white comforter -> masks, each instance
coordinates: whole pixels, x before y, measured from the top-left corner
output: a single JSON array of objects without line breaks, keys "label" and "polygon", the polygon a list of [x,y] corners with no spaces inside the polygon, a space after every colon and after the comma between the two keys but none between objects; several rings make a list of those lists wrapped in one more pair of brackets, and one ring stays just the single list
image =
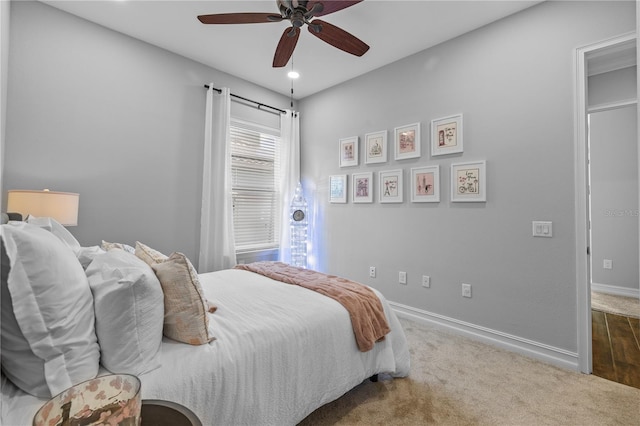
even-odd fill
[{"label": "white comforter", "polygon": [[[397,377],[408,375],[410,362],[405,336],[400,324],[384,298],[376,291],[382,302],[392,332],[371,351],[363,353],[358,350],[347,311],[334,300],[298,286],[281,283],[250,272],[239,270],[226,270],[199,275],[207,299],[219,306],[217,312],[210,316],[210,326],[217,339],[207,345],[192,346],[164,338],[161,351],[162,367],[141,376],[143,399],[164,399],[181,403],[195,412],[205,425],[295,425],[318,407],[338,398],[365,379],[377,373],[389,373]],[[45,401],[24,394],[5,379],[2,384],[2,425],[29,425],[35,413]]]}]

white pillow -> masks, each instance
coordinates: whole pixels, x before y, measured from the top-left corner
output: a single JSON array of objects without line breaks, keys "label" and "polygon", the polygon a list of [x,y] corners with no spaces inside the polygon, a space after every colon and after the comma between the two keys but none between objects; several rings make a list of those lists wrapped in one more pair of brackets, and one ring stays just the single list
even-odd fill
[{"label": "white pillow", "polygon": [[84,271],[71,249],[50,232],[25,222],[11,222],[0,227],[0,235],[3,241],[2,290],[1,359],[3,370],[10,380],[24,391],[41,398],[50,398],[71,386],[96,377],[99,367],[99,349],[94,327],[94,312],[92,296]]},{"label": "white pillow", "polygon": [[80,262],[83,268],[86,269],[96,256],[97,256],[106,252],[101,247],[96,245],[97,246],[82,247],[75,253],[79,262]]},{"label": "white pillow", "polygon": [[75,237],[62,225],[54,219],[50,217],[37,217],[30,215],[26,218],[26,222],[40,227],[50,232],[60,239],[64,243],[73,251],[80,262],[83,268],[86,268],[96,255],[104,252],[104,250],[98,246],[82,247]]},{"label": "white pillow", "polygon": [[50,217],[37,217],[29,215],[26,220],[27,223],[38,226],[51,232],[69,247],[70,247],[75,254],[80,250],[81,246],[75,237],[62,225],[54,219]]},{"label": "white pillow", "polygon": [[150,371],[160,366],[159,353],[163,333],[164,299],[162,288],[151,267],[131,253],[121,250],[111,250],[95,257],[86,270],[94,301],[96,321],[96,332],[101,350],[101,364],[113,373],[123,373],[137,375]]}]

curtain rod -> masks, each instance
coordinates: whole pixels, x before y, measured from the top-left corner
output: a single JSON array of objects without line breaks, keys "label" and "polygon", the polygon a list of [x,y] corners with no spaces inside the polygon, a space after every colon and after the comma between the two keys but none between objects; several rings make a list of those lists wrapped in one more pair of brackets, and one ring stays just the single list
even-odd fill
[{"label": "curtain rod", "polygon": [[[272,111],[265,111],[267,112],[276,113],[274,111],[278,111],[278,113],[282,114],[286,114],[287,111],[278,108],[265,104],[245,98],[241,96],[230,93],[230,96],[235,98],[240,99],[246,102],[252,103],[256,105],[257,109],[261,109],[263,107],[270,108],[268,109],[274,110]],[[210,88],[216,91],[221,94],[221,89],[218,89],[214,87]],[[203,86],[209,90],[210,86],[206,84]]]}]

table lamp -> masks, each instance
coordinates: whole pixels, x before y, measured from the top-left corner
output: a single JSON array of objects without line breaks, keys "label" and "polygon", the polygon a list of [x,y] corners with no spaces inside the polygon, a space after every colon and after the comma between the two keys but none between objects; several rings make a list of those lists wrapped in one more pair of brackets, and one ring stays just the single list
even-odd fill
[{"label": "table lamp", "polygon": [[47,189],[41,191],[37,190],[8,190],[7,209],[8,212],[21,213],[24,219],[29,215],[37,217],[51,217],[64,226],[77,226],[78,218],[79,194],[75,193],[51,191]]}]

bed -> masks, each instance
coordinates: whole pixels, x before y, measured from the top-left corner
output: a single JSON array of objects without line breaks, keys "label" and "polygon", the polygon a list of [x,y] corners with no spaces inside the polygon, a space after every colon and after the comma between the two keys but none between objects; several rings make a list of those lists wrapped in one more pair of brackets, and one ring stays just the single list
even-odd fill
[{"label": "bed", "polygon": [[[157,349],[141,363],[146,371],[135,371],[142,382],[142,399],[169,400],[184,405],[195,413],[205,425],[295,425],[319,407],[338,398],[360,383],[379,373],[387,373],[395,377],[403,377],[409,374],[410,360],[405,335],[397,318],[385,299],[377,290],[371,289],[379,300],[391,331],[370,350],[362,351],[356,342],[349,313],[339,302],[309,289],[275,280],[253,272],[237,269],[231,269],[197,275],[206,309],[215,313],[206,312],[206,332],[212,340],[201,344],[189,344],[165,336],[159,336]],[[1,387],[2,397],[0,425],[30,425],[36,411],[46,402],[47,398],[32,396],[19,388],[6,376],[5,347],[3,340],[3,371]],[[20,224],[39,237],[43,228],[59,240],[57,250],[64,246],[73,252],[91,283],[92,262],[109,255],[129,262],[136,258],[130,247],[117,247],[81,248],[64,229],[49,221],[47,226],[40,226],[37,232],[33,230],[38,224]],[[102,324],[98,293],[93,292],[96,330]],[[97,346],[108,351],[106,334],[97,332]],[[102,358],[95,375],[107,374],[120,367],[106,368]],[[18,226],[12,222],[3,226],[3,242],[12,237],[7,227]],[[118,347],[129,347],[128,339],[124,339]],[[3,288],[7,279],[3,271]]]}]

